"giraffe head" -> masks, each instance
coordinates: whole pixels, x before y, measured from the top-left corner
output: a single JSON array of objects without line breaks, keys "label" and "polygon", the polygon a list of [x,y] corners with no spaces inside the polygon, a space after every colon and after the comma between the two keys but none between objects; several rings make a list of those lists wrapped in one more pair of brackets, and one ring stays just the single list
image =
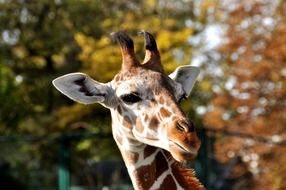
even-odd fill
[{"label": "giraffe head", "polygon": [[113,134],[116,141],[119,146],[127,146],[127,149],[135,149],[145,144],[165,149],[179,162],[193,159],[196,155],[200,146],[200,141],[197,136],[193,123],[185,114],[180,107],[179,102],[183,99],[189,96],[199,72],[198,68],[190,66],[183,66],[179,67],[172,73],[169,76],[165,74],[160,61],[160,57],[155,40],[151,34],[147,32],[142,32],[145,39],[145,45],[146,51],[144,60],[142,64],[136,59],[134,51],[134,47],[132,39],[124,33],[118,32],[112,35],[120,44],[122,56],[122,67],[119,73],[109,83],[101,83],[94,80],[82,73],[72,73],[58,78],[53,81],[54,86],[65,95],[74,100],[84,104],[99,103],[111,110],[113,127]]}]

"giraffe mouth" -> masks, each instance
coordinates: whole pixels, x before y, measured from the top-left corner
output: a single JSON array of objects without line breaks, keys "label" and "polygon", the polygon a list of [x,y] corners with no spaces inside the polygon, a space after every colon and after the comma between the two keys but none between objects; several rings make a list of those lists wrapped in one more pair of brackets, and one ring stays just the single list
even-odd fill
[{"label": "giraffe mouth", "polygon": [[144,143],[148,145],[155,146],[163,149],[168,150],[168,142],[163,142],[159,140],[161,139],[149,137],[146,137],[134,130],[133,129],[133,134],[135,138],[139,141]]},{"label": "giraffe mouth", "polygon": [[192,151],[175,142],[174,141],[170,141],[171,143],[172,144],[176,146],[178,148],[184,152],[189,153],[193,152]]},{"label": "giraffe mouth", "polygon": [[180,144],[173,141],[170,141],[170,152],[175,159],[180,162],[188,160],[191,160],[195,158],[197,154],[197,150],[193,148],[189,147],[186,147]]}]

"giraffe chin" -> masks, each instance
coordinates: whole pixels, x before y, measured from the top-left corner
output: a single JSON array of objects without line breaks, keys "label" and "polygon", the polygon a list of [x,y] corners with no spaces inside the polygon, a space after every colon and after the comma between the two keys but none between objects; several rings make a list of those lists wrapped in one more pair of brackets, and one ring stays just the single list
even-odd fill
[{"label": "giraffe chin", "polygon": [[180,162],[184,162],[192,160],[196,157],[198,152],[197,150],[193,148],[189,148],[187,149],[176,143],[172,142],[170,144],[169,150],[172,156],[176,161]]}]

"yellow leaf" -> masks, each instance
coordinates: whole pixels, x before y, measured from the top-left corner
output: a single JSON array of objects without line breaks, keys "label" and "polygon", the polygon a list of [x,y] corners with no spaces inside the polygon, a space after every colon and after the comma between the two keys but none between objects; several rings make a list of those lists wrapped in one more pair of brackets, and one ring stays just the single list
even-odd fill
[{"label": "yellow leaf", "polygon": [[203,80],[205,81],[200,82],[200,89],[203,91],[210,91],[211,89],[211,83],[207,80]]},{"label": "yellow leaf", "polygon": [[14,55],[18,58],[22,59],[26,57],[28,54],[28,53],[25,47],[21,46],[17,46],[13,48],[12,51]]},{"label": "yellow leaf", "polygon": [[83,140],[77,144],[76,149],[79,151],[81,151],[89,149],[91,145],[91,141],[89,140]]}]

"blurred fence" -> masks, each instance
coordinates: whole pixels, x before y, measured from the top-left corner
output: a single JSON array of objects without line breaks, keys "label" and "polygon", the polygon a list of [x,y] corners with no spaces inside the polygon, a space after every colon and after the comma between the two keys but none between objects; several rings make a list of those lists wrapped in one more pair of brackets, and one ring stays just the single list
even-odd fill
[{"label": "blurred fence", "polygon": [[[40,150],[44,156],[41,158],[36,158],[39,162],[32,170],[25,172],[23,177],[19,176],[24,173],[15,170],[15,168],[11,168],[7,165],[0,163],[0,175],[1,189],[5,190],[16,189],[20,190],[25,189],[32,190],[36,189],[47,190],[53,190],[57,189],[62,190],[80,190],[119,189],[127,190],[132,189],[132,186],[125,168],[123,161],[119,160],[109,160],[98,162],[94,161],[90,158],[87,158],[82,155],[85,164],[81,164],[82,167],[75,169],[71,167],[73,164],[73,157],[78,156],[73,154],[72,147],[74,144],[87,139],[95,139],[105,141],[112,138],[111,134],[104,134],[80,132],[71,132],[73,133],[58,134],[39,136],[24,135],[18,136],[0,136],[0,147],[7,147],[8,151],[0,153],[3,162],[4,158],[8,159],[19,149],[14,149],[13,147],[23,146],[30,147],[36,146],[44,142],[47,144],[45,149]],[[46,159],[55,160],[47,166],[45,166]],[[26,156],[18,152],[17,155]],[[18,165],[25,165],[25,163],[18,163]],[[73,171],[78,170],[76,175]],[[99,155],[101,150],[98,148]],[[32,159],[28,162],[34,162]],[[93,148],[98,149],[95,145]]]},{"label": "blurred fence", "polygon": [[[4,174],[10,169],[4,166],[0,166],[0,170],[1,174],[0,178],[1,184],[7,184],[7,189],[11,189],[9,185],[18,189],[39,189],[79,190],[118,189],[127,190],[132,188],[124,163],[120,160],[111,160],[95,162],[88,158],[84,158],[88,164],[82,167],[77,169],[79,171],[75,176],[74,170],[69,167],[73,165],[71,148],[74,142],[79,142],[88,139],[102,139],[103,141],[112,138],[111,134],[105,134],[78,132],[71,133],[42,136],[0,136],[0,143],[1,147],[6,147],[10,150],[3,155],[3,151],[1,157],[8,157],[16,150],[12,148],[19,145],[30,147],[37,146],[37,144],[44,142],[49,142],[44,151],[50,152],[47,154],[47,160],[49,155],[57,155],[52,166],[44,167],[46,157],[41,158],[37,168],[25,174],[24,178],[25,187],[20,184],[17,185],[17,178],[21,177],[14,174],[12,169],[8,175]],[[198,176],[207,189],[220,189],[225,182],[222,177],[227,170],[217,162],[214,157],[214,144],[216,135],[234,136],[240,138],[251,139],[259,143],[264,143],[268,144],[286,146],[286,142],[276,142],[271,139],[238,133],[229,132],[225,130],[220,130],[201,128],[199,132],[202,143],[201,149],[197,159],[191,165],[196,171]],[[237,159],[233,160],[233,165],[240,161]],[[100,150],[94,145],[95,150],[100,154]],[[85,183],[80,181],[89,181]],[[78,178],[86,178],[83,180]],[[25,163],[20,163],[24,165]]]}]

